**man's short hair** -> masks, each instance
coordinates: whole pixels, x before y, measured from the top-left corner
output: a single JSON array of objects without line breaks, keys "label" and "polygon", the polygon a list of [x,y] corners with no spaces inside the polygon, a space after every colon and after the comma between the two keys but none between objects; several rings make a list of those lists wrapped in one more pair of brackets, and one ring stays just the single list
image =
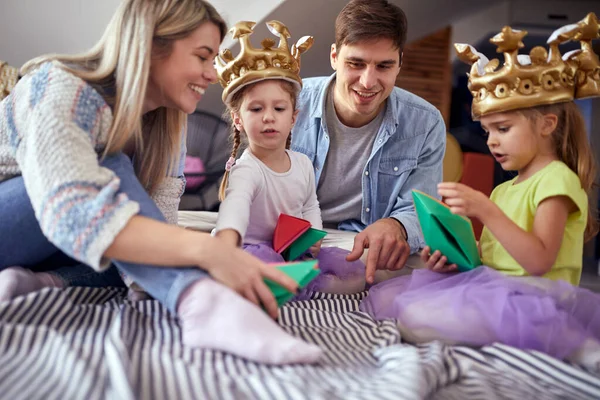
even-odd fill
[{"label": "man's short hair", "polygon": [[401,53],[405,45],[407,29],[407,21],[406,16],[402,9],[386,0],[351,0],[341,11],[337,17],[335,25],[336,41],[336,46],[339,50],[342,45],[352,44],[386,38],[392,41]]}]

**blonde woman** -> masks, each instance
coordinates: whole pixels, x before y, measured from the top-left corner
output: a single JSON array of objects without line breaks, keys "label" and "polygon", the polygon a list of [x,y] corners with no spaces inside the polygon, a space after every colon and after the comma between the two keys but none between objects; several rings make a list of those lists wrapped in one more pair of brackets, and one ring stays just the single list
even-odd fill
[{"label": "blonde woman", "polygon": [[[86,53],[74,56],[52,55],[29,61],[21,70],[23,77],[9,96],[0,103],[0,232],[0,299],[7,299],[46,287],[76,285],[99,286],[122,283],[115,269],[131,278],[181,319],[184,344],[227,351],[260,362],[277,364],[317,361],[321,350],[285,333],[256,305],[262,305],[273,318],[277,316],[276,302],[262,279],[268,278],[295,292],[298,286],[288,277],[220,239],[167,224],[166,218],[174,222],[183,183],[182,170],[186,114],[193,112],[208,85],[217,80],[213,62],[226,31],[225,22],[211,5],[201,0],[123,0],[98,44]],[[68,259],[76,260],[80,266],[67,266]],[[49,272],[32,272],[41,265]]]}]

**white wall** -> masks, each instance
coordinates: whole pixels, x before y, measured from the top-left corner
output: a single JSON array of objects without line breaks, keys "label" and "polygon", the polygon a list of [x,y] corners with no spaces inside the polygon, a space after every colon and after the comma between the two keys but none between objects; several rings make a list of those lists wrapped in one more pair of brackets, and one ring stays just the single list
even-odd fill
[{"label": "white wall", "polygon": [[71,53],[85,50],[93,45],[99,39],[118,4],[120,0],[104,0],[100,1],[88,0],[2,0],[0,19],[0,58],[12,65],[19,66],[33,57],[50,52]]},{"label": "white wall", "polygon": [[[18,67],[31,58],[47,53],[73,53],[85,50],[94,45],[101,36],[112,15],[118,6],[121,0],[1,0],[0,19],[0,59]],[[284,0],[216,0],[212,2],[230,25],[241,19],[259,19],[273,10]],[[231,45],[227,41],[223,45]]]},{"label": "white wall", "polygon": [[[510,13],[510,8],[508,0],[497,4],[494,4],[480,11],[469,15],[454,22],[452,26],[452,43],[461,43],[472,44],[491,32],[498,31],[505,25],[509,23]],[[450,54],[453,61],[456,57],[456,53],[453,47]]]}]

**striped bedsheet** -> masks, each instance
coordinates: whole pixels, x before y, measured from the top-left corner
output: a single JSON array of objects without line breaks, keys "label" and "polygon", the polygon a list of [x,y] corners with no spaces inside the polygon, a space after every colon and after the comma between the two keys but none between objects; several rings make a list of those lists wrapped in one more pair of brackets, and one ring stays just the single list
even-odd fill
[{"label": "striped bedsheet", "polygon": [[251,362],[221,352],[188,348],[181,345],[179,327],[175,319],[156,301],[127,302],[121,289],[70,288],[65,290],[49,289],[0,304],[0,397],[6,399],[364,399],[600,399],[600,376],[535,352],[527,352],[500,345],[475,349],[458,346],[446,346],[436,342],[418,346],[402,343],[393,321],[375,322],[357,309],[364,294],[345,296],[314,294],[312,300],[287,304],[281,309],[280,322],[286,330],[326,349],[326,358],[320,365],[272,367]]}]

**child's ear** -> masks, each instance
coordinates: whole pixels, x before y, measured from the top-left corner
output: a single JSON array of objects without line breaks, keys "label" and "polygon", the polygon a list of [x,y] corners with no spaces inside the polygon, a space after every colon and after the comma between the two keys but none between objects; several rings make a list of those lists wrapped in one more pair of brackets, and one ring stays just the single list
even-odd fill
[{"label": "child's ear", "polygon": [[541,117],[539,122],[540,124],[541,132],[542,136],[550,136],[554,132],[556,128],[558,123],[558,119],[557,115],[549,113],[550,114],[545,114]]},{"label": "child's ear", "polygon": [[295,110],[292,116],[292,127],[295,123],[299,112],[299,110]]},{"label": "child's ear", "polygon": [[239,131],[241,132],[243,127],[241,118],[239,114],[232,111],[231,111],[230,115],[233,122],[234,127]]}]

